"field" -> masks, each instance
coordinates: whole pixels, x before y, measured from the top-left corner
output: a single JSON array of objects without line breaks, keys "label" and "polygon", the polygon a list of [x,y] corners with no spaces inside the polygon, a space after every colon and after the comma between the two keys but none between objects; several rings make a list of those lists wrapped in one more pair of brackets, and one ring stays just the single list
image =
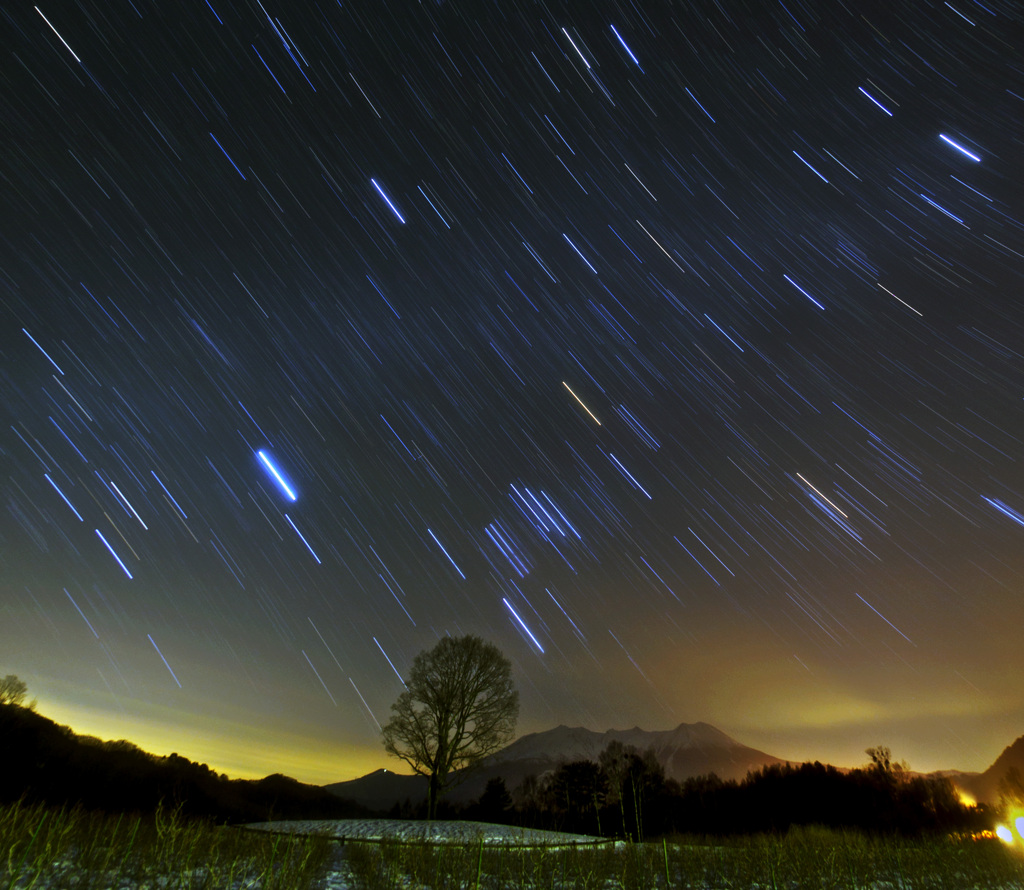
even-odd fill
[{"label": "field", "polygon": [[451,843],[426,843],[395,839],[334,841],[323,836],[258,832],[184,819],[176,812],[164,810],[147,818],[90,814],[74,809],[57,810],[16,804],[0,808],[0,890],[127,890],[131,888],[199,890],[255,888],[299,890],[380,890],[398,888],[441,890],[509,890],[527,888],[554,890],[651,890],[668,887],[698,890],[744,890],[750,888],[822,888],[826,890],[910,890],[940,888],[999,890],[1024,887],[1024,854],[992,838],[907,840],[817,829],[794,829],[784,835],[721,839],[678,837],[643,844],[621,843],[532,846],[516,841],[516,829],[480,828],[478,840],[463,838]]},{"label": "field", "polygon": [[614,844],[560,848],[509,847],[503,850],[480,844],[438,845],[389,843],[349,845],[348,860],[355,880],[354,887],[381,890],[400,887],[505,890],[520,888],[549,888],[555,890],[648,890],[667,887],[700,890],[743,890],[749,888],[818,888],[825,890],[871,890],[941,888],[948,890],[1024,888],[1024,859],[995,839],[917,841],[868,838],[862,835],[810,829],[790,831],[786,836],[743,838],[730,841],[683,838],[640,844]]},{"label": "field", "polygon": [[127,890],[137,888],[197,890],[201,888],[262,888],[266,890],[290,890],[317,886],[317,881],[325,874],[334,852],[332,842],[324,838],[272,835],[216,827],[208,822],[184,819],[176,810],[160,810],[153,816],[112,816],[73,809],[59,809],[17,804],[0,807],[0,890],[57,890],[64,887],[79,890]]}]

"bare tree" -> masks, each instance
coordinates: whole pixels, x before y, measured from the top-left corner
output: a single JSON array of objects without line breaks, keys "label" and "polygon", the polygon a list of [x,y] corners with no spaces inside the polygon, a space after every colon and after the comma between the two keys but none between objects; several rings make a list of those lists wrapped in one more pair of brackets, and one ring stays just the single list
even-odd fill
[{"label": "bare tree", "polygon": [[21,705],[27,694],[27,684],[19,679],[16,675],[10,674],[0,679],[0,705],[6,704]]},{"label": "bare tree", "polygon": [[905,779],[910,768],[905,760],[895,761],[889,748],[885,746],[876,746],[865,750],[871,761],[870,769],[874,770],[883,776],[892,779],[896,784]]},{"label": "bare tree", "polygon": [[896,761],[893,757],[889,748],[885,746],[876,746],[865,750],[872,763],[867,767],[868,773],[874,776],[881,786],[890,789],[894,789],[908,781],[910,777],[910,768],[906,760]]},{"label": "bare tree", "polygon": [[428,778],[428,818],[434,818],[439,799],[449,783],[451,772],[471,766],[504,746],[513,735],[519,707],[518,694],[511,679],[511,665],[498,648],[473,635],[458,638],[444,637],[432,650],[421,652],[413,661],[406,689],[392,706],[392,716],[382,731],[385,750],[409,764],[415,772]]},{"label": "bare tree", "polygon": [[[641,753],[635,746],[627,746],[613,739],[599,755],[599,764],[609,783],[608,802],[619,805],[624,833],[639,840],[643,840],[643,819],[645,803],[665,782],[664,767],[659,763],[653,750],[649,748]],[[627,813],[631,808],[633,826],[627,827]]]}]

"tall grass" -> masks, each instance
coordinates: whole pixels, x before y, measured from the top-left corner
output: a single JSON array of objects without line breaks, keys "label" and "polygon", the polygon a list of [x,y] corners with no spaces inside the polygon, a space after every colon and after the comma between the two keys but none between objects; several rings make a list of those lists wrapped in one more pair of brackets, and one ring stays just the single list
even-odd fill
[{"label": "tall grass", "polygon": [[[1024,854],[995,840],[941,839],[908,840],[813,828],[791,830],[786,834],[727,839],[675,837],[652,843],[612,843],[563,847],[491,846],[480,841],[460,844],[349,841],[345,847],[355,890],[426,888],[434,890],[724,890],[815,887],[824,890],[876,890],[883,887],[917,890],[1024,888]],[[21,803],[0,807],[0,890],[126,890],[145,887],[155,890],[308,890],[322,888],[332,856],[333,842],[321,837],[277,836],[182,818],[178,811],[163,809],[151,817],[102,815],[73,808],[56,809]]]},{"label": "tall grass", "polygon": [[870,837],[862,834],[811,828],[791,830],[787,835],[749,837],[726,840],[683,836],[658,842],[560,848],[530,847],[497,848],[480,844],[375,843],[351,842],[345,847],[359,890],[425,887],[437,890],[650,890],[669,887],[684,890],[742,890],[746,888],[820,888],[824,890],[865,890],[888,887],[904,890],[943,890],[1024,888],[1024,857],[995,840],[914,840]]},{"label": "tall grass", "polygon": [[117,890],[144,886],[188,890],[210,890],[249,887],[265,890],[302,890],[313,887],[325,873],[332,853],[332,843],[326,838],[266,835],[182,817],[178,810],[161,809],[149,817],[92,813],[76,808],[55,808],[19,803],[0,807],[0,890]]}]

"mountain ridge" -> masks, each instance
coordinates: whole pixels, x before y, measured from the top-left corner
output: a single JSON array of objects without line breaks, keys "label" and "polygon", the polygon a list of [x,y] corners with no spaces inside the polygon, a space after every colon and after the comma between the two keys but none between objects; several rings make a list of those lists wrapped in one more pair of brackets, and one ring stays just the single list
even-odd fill
[{"label": "mountain ridge", "polygon": [[[457,775],[445,798],[460,805],[478,799],[490,778],[502,777],[511,792],[528,776],[541,777],[564,763],[580,760],[595,760],[611,740],[642,750],[652,749],[667,777],[679,781],[712,773],[724,780],[742,780],[748,773],[773,764],[794,763],[748,746],[710,724],[701,721],[664,730],[644,730],[640,728],[596,730],[562,724],[551,729],[524,734],[462,775]],[[355,779],[322,785],[324,789],[374,810],[387,810],[397,804],[422,802],[426,796],[426,777],[397,773],[383,768]],[[951,769],[934,771],[926,775],[948,777],[958,790],[979,802],[993,804],[999,801],[1000,782],[1013,767],[1024,777],[1024,735],[1003,750],[994,763],[981,773]]]},{"label": "mountain ridge", "polygon": [[[1008,775],[1014,770],[1016,779],[1024,784],[1024,736],[1020,736],[1003,750],[993,763],[981,773],[965,774],[953,779],[954,783],[980,802],[998,802],[1003,778],[1014,778]],[[1015,789],[1019,792],[1024,792],[1024,787]]]},{"label": "mountain ridge", "polygon": [[[471,771],[458,771],[446,798],[455,803],[465,803],[479,798],[488,780],[499,776],[512,791],[529,775],[540,777],[564,763],[580,760],[595,761],[610,742],[617,741],[642,751],[650,749],[664,769],[667,777],[681,782],[692,777],[714,773],[724,780],[741,780],[749,772],[787,761],[745,745],[710,724],[700,722],[692,724],[682,723],[669,730],[611,729],[602,732],[563,724],[549,730],[525,734],[484,760]],[[385,810],[408,801],[415,804],[426,798],[426,778],[395,773],[382,768],[358,779],[324,785],[326,790],[371,808]]]}]

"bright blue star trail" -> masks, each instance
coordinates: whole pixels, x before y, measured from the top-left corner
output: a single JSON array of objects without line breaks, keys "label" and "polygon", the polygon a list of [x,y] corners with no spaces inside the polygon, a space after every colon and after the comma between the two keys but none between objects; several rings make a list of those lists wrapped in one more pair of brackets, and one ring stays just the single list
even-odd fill
[{"label": "bright blue star trail", "polygon": [[296,501],[297,497],[293,490],[284,478],[276,466],[271,460],[265,451],[261,450],[257,453],[259,458],[287,498],[291,501]]},{"label": "bright blue star trail", "polygon": [[377,732],[416,655],[446,635],[479,634],[508,654],[522,698],[520,733],[566,726],[662,729],[703,720],[774,756],[860,765],[865,747],[883,744],[916,769],[983,769],[1024,730],[1024,597],[1024,179],[1021,3],[1010,0],[951,5],[689,1],[657,3],[251,3],[81,3],[7,6],[0,42],[5,64],[0,237],[0,487],[0,673],[22,676],[45,714],[52,706],[93,734],[128,738],[160,728],[159,748],[253,775],[298,770],[305,781],[332,782],[388,766]]},{"label": "bright blue star trail", "polygon": [[381,197],[386,203],[400,223],[404,224],[405,220],[394,204],[375,179],[371,179],[372,184]]},{"label": "bright blue star trail", "polygon": [[940,134],[940,138],[955,149],[967,157],[976,162],[980,162],[982,158],[970,151],[961,144],[944,134]]},{"label": "bright blue star trail", "polygon": [[110,554],[116,561],[130,581],[134,577],[116,551],[114,549],[99,529],[95,529],[96,534]]}]

